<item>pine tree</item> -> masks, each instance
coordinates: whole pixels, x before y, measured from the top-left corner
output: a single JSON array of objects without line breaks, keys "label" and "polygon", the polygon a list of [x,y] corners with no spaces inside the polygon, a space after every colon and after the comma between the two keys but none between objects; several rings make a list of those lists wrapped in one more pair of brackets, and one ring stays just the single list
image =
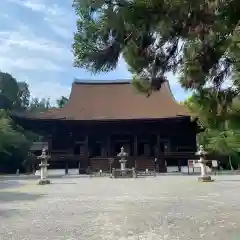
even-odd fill
[{"label": "pine tree", "polygon": [[[239,0],[160,0],[153,0],[149,1],[143,0],[75,0],[73,4],[77,15],[77,30],[74,36],[73,52],[75,57],[75,66],[85,68],[94,73],[111,71],[115,68],[121,55],[123,56],[129,66],[130,71],[134,74],[135,85],[149,95],[152,90],[159,90],[162,84],[166,79],[166,73],[171,71],[178,72],[180,76],[179,81],[183,87],[198,93],[202,103],[211,101],[212,118],[225,115],[234,98],[240,94],[240,24],[239,20],[240,10]],[[146,91],[146,81],[151,89]],[[140,81],[136,85],[136,80]]]}]

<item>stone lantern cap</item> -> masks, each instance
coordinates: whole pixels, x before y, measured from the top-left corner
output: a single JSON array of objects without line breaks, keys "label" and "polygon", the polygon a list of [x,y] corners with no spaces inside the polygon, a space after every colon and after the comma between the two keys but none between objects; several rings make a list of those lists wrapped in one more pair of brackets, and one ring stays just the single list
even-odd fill
[{"label": "stone lantern cap", "polygon": [[47,160],[51,157],[50,156],[46,154],[46,149],[44,148],[43,147],[41,155],[36,158],[43,160]]},{"label": "stone lantern cap", "polygon": [[119,156],[120,158],[119,162],[126,162],[127,161],[126,158],[128,155],[124,150],[124,147],[121,147],[121,149],[120,153],[117,154],[118,158]]},{"label": "stone lantern cap", "polygon": [[126,157],[129,155],[124,151],[124,147],[121,147],[121,150],[119,154],[118,152],[118,155],[116,156],[118,156],[122,158],[122,157]]},{"label": "stone lantern cap", "polygon": [[206,156],[207,154],[207,153],[204,149],[203,145],[200,145],[198,152],[196,152],[196,155],[199,156]]}]

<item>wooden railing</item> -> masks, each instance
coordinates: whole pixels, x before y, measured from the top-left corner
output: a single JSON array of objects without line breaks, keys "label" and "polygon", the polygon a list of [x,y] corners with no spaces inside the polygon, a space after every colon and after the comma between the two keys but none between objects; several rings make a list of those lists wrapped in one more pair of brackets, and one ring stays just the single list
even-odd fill
[{"label": "wooden railing", "polygon": [[94,157],[96,158],[91,158],[90,161],[91,167],[93,171],[99,171],[100,169],[104,171],[109,171],[110,166],[108,158],[106,157],[102,158],[104,157]]},{"label": "wooden railing", "polygon": [[168,157],[191,157],[195,156],[195,152],[191,151],[192,152],[181,152],[175,151],[173,152],[168,152],[162,153],[163,156]]},{"label": "wooden railing", "polygon": [[[114,160],[112,164],[112,167],[117,168],[121,167],[120,166],[120,165],[116,157],[117,156],[107,157],[98,157],[86,159],[81,155],[75,155],[71,153],[62,153],[52,152],[50,161],[66,161],[64,162],[72,161],[81,162],[84,160],[85,163],[81,166],[87,167],[89,163],[90,165],[93,169],[106,171],[110,169],[109,158],[115,159]],[[155,169],[155,157],[140,156],[136,158],[136,165],[137,170],[143,171],[144,170],[149,169],[149,171]],[[166,153],[162,153],[159,157],[164,159],[169,157],[182,158],[193,159],[197,158],[197,157],[194,152],[164,152]],[[127,167],[131,168],[135,166],[135,159],[132,157],[128,157]]]},{"label": "wooden railing", "polygon": [[76,155],[68,153],[58,153],[54,152],[56,153],[51,153],[51,156],[50,161],[78,161],[80,160],[80,156],[78,155]]},{"label": "wooden railing", "polygon": [[155,168],[155,162],[153,156],[152,158],[148,157],[138,157],[136,161],[136,169],[140,171],[145,171],[147,168],[149,171],[153,171]]}]

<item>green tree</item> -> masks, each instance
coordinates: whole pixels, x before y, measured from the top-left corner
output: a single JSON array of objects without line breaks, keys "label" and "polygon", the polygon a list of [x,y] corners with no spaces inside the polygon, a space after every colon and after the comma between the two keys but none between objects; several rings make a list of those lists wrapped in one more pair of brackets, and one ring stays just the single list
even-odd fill
[{"label": "green tree", "polygon": [[232,170],[233,170],[233,166],[232,161],[231,162],[232,157],[237,156],[240,151],[240,130],[236,131],[235,129],[235,131],[228,129],[227,131],[227,129],[223,131],[212,131],[210,136],[209,139],[208,148],[214,152],[217,152],[223,155],[228,156],[229,161],[229,165]]},{"label": "green tree", "polygon": [[31,152],[28,152],[27,156],[26,157],[22,163],[23,167],[25,168],[27,173],[30,173],[32,169],[33,174],[34,172],[35,174],[35,165],[37,162],[37,156]]},{"label": "green tree", "polygon": [[24,110],[28,107],[30,95],[29,88],[28,84],[24,82],[17,82],[17,81],[13,76],[8,73],[6,73],[0,72],[0,109],[11,110],[18,110],[16,111]]},{"label": "green tree", "polygon": [[30,93],[28,84],[25,82],[20,82],[16,83],[18,84],[18,96],[19,104],[18,108],[24,110],[26,110],[28,108],[30,100]]},{"label": "green tree", "polygon": [[6,73],[0,72],[0,108],[5,109],[11,109],[15,107],[18,103],[19,101],[18,96],[19,88],[16,79],[12,77],[9,73]]},{"label": "green tree", "polygon": [[[204,104],[209,107],[207,108],[202,107],[200,100],[196,94],[194,94],[189,98],[184,103],[188,108],[194,115],[194,118],[197,118],[198,124],[202,127],[202,131],[198,134],[197,139],[198,144],[204,146],[209,152],[216,153],[223,155],[228,156],[229,164],[230,168],[233,169],[232,158],[237,158],[240,151],[240,124],[239,120],[240,116],[239,107],[239,101],[235,100],[230,111],[226,115],[226,116],[221,118],[217,118],[213,121],[209,121],[209,115],[212,115],[211,108],[211,102]],[[235,165],[238,165],[240,162],[239,162]]]},{"label": "green tree", "polygon": [[[14,166],[19,168],[21,165],[20,163],[27,158],[29,149],[33,141],[39,137],[35,134],[25,130],[13,122],[9,115],[13,111],[21,111],[29,109],[29,103],[30,93],[28,85],[24,82],[18,82],[14,77],[7,73],[0,72],[0,156],[1,162],[0,166],[4,162],[5,167],[12,168],[7,166]],[[49,107],[49,101],[41,100],[39,106]]]},{"label": "green tree", "polygon": [[5,153],[3,154],[11,155],[11,150],[14,149],[24,149],[28,146],[28,142],[24,134],[14,129],[13,124],[10,118],[8,118],[7,114],[2,111],[0,113],[0,153]]},{"label": "green tree", "polygon": [[33,98],[30,102],[29,107],[29,111],[36,112],[42,112],[48,110],[50,107],[51,109],[50,99],[41,98],[43,99],[35,98]]},{"label": "green tree", "polygon": [[7,173],[11,173],[16,172],[17,169],[21,169],[22,167],[22,162],[27,158],[28,154],[27,154],[32,142],[26,135],[24,131],[20,131],[18,126],[8,117],[7,113],[2,110],[0,114],[0,172]]},{"label": "green tree", "polygon": [[145,81],[149,83],[149,95],[154,90],[159,90],[162,84],[166,79],[166,73],[171,71],[180,75],[179,81],[184,88],[199,92],[203,106],[209,99],[212,103],[212,113],[209,117],[225,114],[231,106],[233,100],[240,92],[240,24],[239,19],[240,5],[238,0],[207,1],[203,0],[154,0],[150,1],[142,0],[74,0],[73,4],[77,17],[77,30],[74,36],[73,52],[75,59],[75,66],[85,68],[94,73],[110,71],[116,68],[119,59],[122,54],[135,78],[145,85],[142,89],[146,92]]},{"label": "green tree", "polygon": [[68,102],[68,98],[64,96],[61,96],[61,98],[57,100],[57,104],[58,108],[63,108],[64,105]]}]

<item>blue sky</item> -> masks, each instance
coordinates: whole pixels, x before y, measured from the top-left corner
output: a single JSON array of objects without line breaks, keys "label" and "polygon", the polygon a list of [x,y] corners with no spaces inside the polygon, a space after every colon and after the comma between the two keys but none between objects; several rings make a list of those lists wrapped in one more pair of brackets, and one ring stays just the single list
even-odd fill
[{"label": "blue sky", "polygon": [[[72,64],[73,58],[71,51],[71,47],[73,40],[73,33],[75,30],[75,23],[76,17],[72,7],[72,0],[0,0],[0,70],[11,73],[18,81],[26,81],[29,85],[33,97],[46,98],[50,98],[52,103],[55,103],[56,99],[63,95],[68,96],[70,92],[72,82],[76,78],[84,80],[107,80],[130,79],[131,75],[128,71],[125,62],[121,59],[116,70],[107,74],[93,75],[83,69],[73,68]],[[180,101],[186,97],[186,93],[180,87],[177,82],[177,78],[170,74],[169,77],[171,88],[176,99]]]}]

